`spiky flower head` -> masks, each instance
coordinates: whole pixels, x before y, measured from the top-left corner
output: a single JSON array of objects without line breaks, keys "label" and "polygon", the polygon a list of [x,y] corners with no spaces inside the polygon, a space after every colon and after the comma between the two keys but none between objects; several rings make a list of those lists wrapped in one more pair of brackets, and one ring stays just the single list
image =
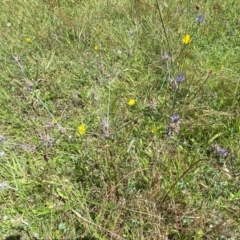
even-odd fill
[{"label": "spiky flower head", "polygon": [[228,152],[226,149],[222,148],[217,144],[214,144],[212,147],[215,153],[216,153],[225,158],[226,156],[227,158]]},{"label": "spiky flower head", "polygon": [[183,73],[179,73],[181,74],[177,77],[176,81],[179,83],[182,83],[185,79],[185,77]]},{"label": "spiky flower head", "polygon": [[204,20],[204,15],[200,14],[202,15],[199,15],[196,19],[196,20],[199,24],[203,22]]},{"label": "spiky flower head", "polygon": [[171,117],[170,115],[171,122],[176,124],[180,124],[181,119],[179,115],[172,115]]}]

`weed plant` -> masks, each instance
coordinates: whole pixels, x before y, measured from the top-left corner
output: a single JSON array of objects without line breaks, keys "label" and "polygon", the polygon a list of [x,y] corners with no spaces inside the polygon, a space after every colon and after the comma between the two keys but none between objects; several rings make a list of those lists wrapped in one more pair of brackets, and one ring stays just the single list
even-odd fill
[{"label": "weed plant", "polygon": [[240,137],[239,53],[240,25],[240,5],[234,0],[207,1],[111,0],[102,1],[58,0],[3,0],[1,4],[0,59],[1,76],[0,95],[0,233],[1,239],[194,239],[238,239],[240,235],[240,181],[239,141]]}]

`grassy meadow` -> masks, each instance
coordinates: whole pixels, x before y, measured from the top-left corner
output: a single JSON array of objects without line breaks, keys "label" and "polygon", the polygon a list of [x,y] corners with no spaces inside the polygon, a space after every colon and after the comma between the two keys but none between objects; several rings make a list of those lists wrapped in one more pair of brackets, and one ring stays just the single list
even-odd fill
[{"label": "grassy meadow", "polygon": [[106,240],[110,239],[141,240],[209,239],[214,240],[238,240],[240,235],[240,110],[240,5],[235,0],[197,0],[182,1],[138,0],[2,0],[0,7],[0,59],[0,211],[0,239],[38,240],[43,239],[63,239]]}]

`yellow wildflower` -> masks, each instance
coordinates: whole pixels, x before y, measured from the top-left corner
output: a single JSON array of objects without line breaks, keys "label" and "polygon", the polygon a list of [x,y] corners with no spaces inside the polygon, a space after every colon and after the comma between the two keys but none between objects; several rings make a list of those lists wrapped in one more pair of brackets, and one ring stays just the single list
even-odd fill
[{"label": "yellow wildflower", "polygon": [[80,135],[84,135],[86,133],[86,129],[85,126],[81,125],[79,126],[78,127],[78,132]]},{"label": "yellow wildflower", "polygon": [[135,99],[131,99],[128,101],[128,105],[131,106],[135,105],[136,101]]},{"label": "yellow wildflower", "polygon": [[54,118],[52,121],[53,124],[56,124],[57,122],[56,118],[55,120]]},{"label": "yellow wildflower", "polygon": [[26,42],[30,43],[31,42],[31,38],[28,37],[24,40],[26,40]]},{"label": "yellow wildflower", "polygon": [[99,49],[99,48],[96,44],[94,47],[95,52],[96,51],[100,50]]},{"label": "yellow wildflower", "polygon": [[220,71],[222,71],[224,69],[224,65],[221,65]]},{"label": "yellow wildflower", "polygon": [[189,34],[188,34],[182,38],[182,43],[187,44],[191,43],[191,38]]},{"label": "yellow wildflower", "polygon": [[154,125],[151,130],[152,135],[153,134],[156,133],[157,129],[158,128]]}]

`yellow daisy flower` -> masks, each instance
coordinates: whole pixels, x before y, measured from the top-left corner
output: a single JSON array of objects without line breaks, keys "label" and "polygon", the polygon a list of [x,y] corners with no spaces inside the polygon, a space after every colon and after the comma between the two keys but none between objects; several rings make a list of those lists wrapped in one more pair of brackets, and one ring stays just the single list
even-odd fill
[{"label": "yellow daisy flower", "polygon": [[151,130],[152,135],[153,134],[156,133],[157,129],[156,125],[155,127],[154,125]]},{"label": "yellow daisy flower", "polygon": [[25,37],[26,42],[30,43],[31,42],[31,38],[27,37],[26,39]]},{"label": "yellow daisy flower", "polygon": [[188,34],[186,35],[182,38],[182,42],[183,44],[187,44],[191,43],[191,36]]},{"label": "yellow daisy flower", "polygon": [[135,105],[136,101],[135,99],[131,99],[128,101],[128,105],[131,106]]},{"label": "yellow daisy flower", "polygon": [[78,127],[78,133],[81,135],[85,135],[86,131],[86,130],[85,126],[81,125],[79,126]]}]

